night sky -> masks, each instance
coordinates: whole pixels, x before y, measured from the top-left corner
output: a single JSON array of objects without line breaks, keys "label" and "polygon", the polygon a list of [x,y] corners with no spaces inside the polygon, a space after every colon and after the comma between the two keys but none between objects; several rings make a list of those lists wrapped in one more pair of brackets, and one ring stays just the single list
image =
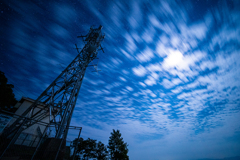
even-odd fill
[{"label": "night sky", "polygon": [[[0,2],[0,70],[4,72],[10,83],[15,86],[14,92],[18,101],[22,96],[36,99],[46,88],[76,56],[78,52],[74,48],[76,43],[79,47],[83,47],[83,42],[77,36],[87,34],[91,26],[96,27],[103,25],[103,32],[106,36],[102,43],[105,53],[99,51],[99,61],[95,59],[94,64],[98,64],[99,73],[94,72],[94,67],[88,67],[86,72],[72,119],[71,125],[84,127],[81,135],[84,139],[89,138],[100,140],[107,145],[111,130],[119,128],[125,142],[129,144],[129,155],[131,160],[181,160],[207,158],[219,158],[240,156],[240,1],[195,0],[187,1],[123,0],[119,1],[101,0],[32,1],[28,0],[6,0]],[[69,131],[69,141],[73,137],[77,137],[77,132]]]}]

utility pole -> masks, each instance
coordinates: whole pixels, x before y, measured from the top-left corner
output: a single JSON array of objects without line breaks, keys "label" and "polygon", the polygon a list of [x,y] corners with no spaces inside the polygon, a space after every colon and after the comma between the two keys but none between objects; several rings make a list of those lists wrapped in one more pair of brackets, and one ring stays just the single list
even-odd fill
[{"label": "utility pole", "polygon": [[[12,139],[10,143],[13,144],[22,131],[28,128],[47,117],[49,117],[49,123],[48,127],[52,126],[51,130],[54,130],[54,135],[51,137],[58,139],[66,139],[68,132],[68,130],[77,99],[84,76],[86,69],[90,62],[94,60],[97,56],[99,50],[103,50],[101,43],[105,36],[101,33],[102,27],[101,25],[97,28],[91,28],[87,35],[83,36],[77,36],[82,39],[85,45],[81,50],[75,44],[78,54],[76,57],[62,72],[42,93],[28,109],[9,127],[3,132],[2,136]],[[41,104],[41,105],[45,106],[40,108],[37,106]],[[97,72],[96,66],[94,66]]]}]

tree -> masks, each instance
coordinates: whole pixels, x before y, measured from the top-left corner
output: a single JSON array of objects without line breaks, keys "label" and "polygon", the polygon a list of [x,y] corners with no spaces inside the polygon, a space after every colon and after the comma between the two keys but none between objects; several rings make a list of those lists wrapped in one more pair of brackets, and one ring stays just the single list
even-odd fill
[{"label": "tree", "polygon": [[96,153],[96,158],[99,160],[105,160],[108,155],[108,152],[106,146],[104,146],[104,145],[100,140],[97,144]]},{"label": "tree", "polygon": [[12,108],[17,102],[16,98],[15,100],[15,96],[12,89],[13,88],[15,87],[11,84],[7,84],[7,79],[4,74],[4,73],[0,71],[0,107],[3,111],[4,110],[12,112],[15,112],[15,110],[16,109]]},{"label": "tree", "polygon": [[[106,147],[100,140],[97,144],[96,142],[97,141],[89,138],[86,140],[82,139],[84,138],[79,138],[78,143],[78,147],[76,153],[80,156],[76,156],[79,160],[80,158],[80,157],[85,160],[86,159],[93,158],[97,158],[99,160],[105,160],[108,154],[108,152]],[[73,142],[73,146],[74,144],[76,147],[77,140],[76,138]]]},{"label": "tree", "polygon": [[[81,158],[82,156],[84,160],[87,159],[91,158],[95,158],[96,156],[96,140],[91,139],[89,138],[86,140],[82,139],[84,138],[79,138],[78,142],[77,149],[76,153],[79,155],[81,155]],[[77,139],[75,139],[73,143],[74,143],[75,146],[77,142]]]},{"label": "tree", "polygon": [[[73,141],[73,145],[77,148],[74,149],[77,149],[76,152],[77,155],[82,155],[84,151],[84,147],[85,148],[83,141],[85,140],[83,138],[79,138],[78,140],[77,138]],[[79,157],[80,156],[75,156],[78,157],[77,159],[79,159]]]},{"label": "tree", "polygon": [[84,155],[83,157],[88,159],[89,158],[95,158],[96,156],[96,140],[95,140],[88,138],[88,139],[84,141],[84,148],[85,146],[84,151]]},{"label": "tree", "polygon": [[112,132],[110,137],[109,138],[109,144],[108,146],[110,154],[112,160],[129,160],[129,156],[127,155],[128,151],[127,147],[127,143],[124,143],[123,138],[122,139],[121,134],[119,130],[115,131],[113,128],[113,132]]}]

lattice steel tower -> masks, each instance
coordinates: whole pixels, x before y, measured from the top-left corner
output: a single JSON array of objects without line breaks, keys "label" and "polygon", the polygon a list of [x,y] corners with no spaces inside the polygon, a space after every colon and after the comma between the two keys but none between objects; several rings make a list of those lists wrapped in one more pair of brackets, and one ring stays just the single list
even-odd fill
[{"label": "lattice steel tower", "polygon": [[[76,57],[49,86],[22,115],[22,117],[19,117],[8,129],[4,131],[3,135],[7,137],[12,137],[14,141],[19,136],[22,131],[38,122],[47,117],[51,118],[50,119],[50,126],[53,126],[54,132],[54,137],[58,139],[66,139],[67,134],[73,112],[86,69],[90,62],[94,60],[97,56],[99,50],[103,50],[101,46],[101,43],[105,36],[101,33],[102,25],[95,29],[91,27],[89,33],[85,36],[77,36],[82,38],[85,45],[81,50],[76,46],[78,54]],[[44,107],[40,108],[38,107],[41,103]]]}]

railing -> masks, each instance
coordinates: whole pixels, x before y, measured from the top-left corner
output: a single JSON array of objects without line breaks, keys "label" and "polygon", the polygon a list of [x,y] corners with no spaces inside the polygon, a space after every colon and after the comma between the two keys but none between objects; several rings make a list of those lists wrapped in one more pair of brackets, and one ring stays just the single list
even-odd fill
[{"label": "railing", "polygon": [[17,140],[16,140],[15,144],[18,145],[22,145],[32,147],[36,147],[41,137],[40,137],[37,135],[30,134],[26,133],[21,133]]}]

